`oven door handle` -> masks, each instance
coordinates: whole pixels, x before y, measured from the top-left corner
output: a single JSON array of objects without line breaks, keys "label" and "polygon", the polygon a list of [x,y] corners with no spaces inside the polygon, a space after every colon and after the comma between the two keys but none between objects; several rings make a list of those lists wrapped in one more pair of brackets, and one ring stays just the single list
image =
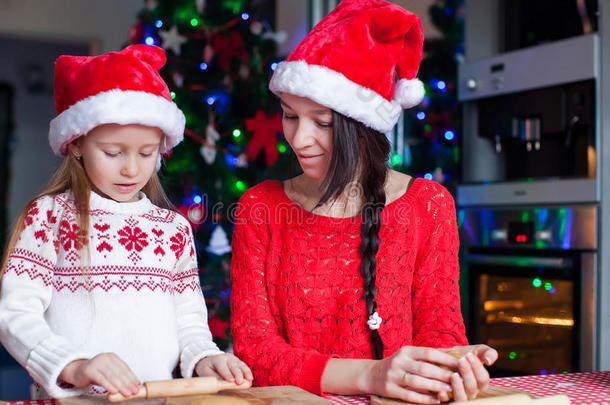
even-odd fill
[{"label": "oven door handle", "polygon": [[557,257],[522,256],[514,255],[499,255],[471,254],[466,256],[466,260],[469,264],[484,265],[494,265],[520,267],[539,267],[557,269],[565,269],[571,267],[573,264],[571,258]]}]

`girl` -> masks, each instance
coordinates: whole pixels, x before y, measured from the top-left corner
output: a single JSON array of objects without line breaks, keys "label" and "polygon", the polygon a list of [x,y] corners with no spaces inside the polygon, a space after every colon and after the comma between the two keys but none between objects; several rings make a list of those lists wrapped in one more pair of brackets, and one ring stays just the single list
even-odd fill
[{"label": "girl", "polygon": [[231,354],[222,353],[213,342],[207,323],[207,314],[201,291],[191,230],[187,221],[173,210],[156,175],[161,153],[165,153],[182,140],[185,121],[184,115],[171,100],[169,91],[158,72],[165,62],[164,50],[153,46],[133,45],[121,51],[94,57],[60,56],[55,65],[55,96],[58,116],[51,121],[49,139],[53,152],[65,157],[48,188],[26,206],[14,228],[2,266],[3,273],[0,294],[0,341],[49,396],[56,397],[107,391],[127,396],[137,392],[142,380],[168,379],[179,362],[183,376],[214,375],[239,383],[252,378],[249,368]]},{"label": "girl", "polygon": [[[438,184],[387,169],[390,146],[384,134],[396,124],[402,107],[416,106],[423,97],[423,85],[415,78],[421,58],[423,37],[418,17],[391,3],[379,0],[343,0],[335,10],[319,23],[275,71],[269,87],[281,99],[284,135],[297,157],[304,174],[284,182],[268,181],[252,188],[241,198],[233,237],[232,292],[232,326],[235,352],[252,368],[256,385],[294,384],[315,393],[374,394],[420,403],[437,403],[451,392],[455,400],[472,399],[487,384],[489,377],[483,365],[492,365],[498,353],[485,345],[467,346],[459,303],[458,280],[458,241],[454,202],[450,194]],[[460,360],[447,353],[449,347],[466,355]]]}]

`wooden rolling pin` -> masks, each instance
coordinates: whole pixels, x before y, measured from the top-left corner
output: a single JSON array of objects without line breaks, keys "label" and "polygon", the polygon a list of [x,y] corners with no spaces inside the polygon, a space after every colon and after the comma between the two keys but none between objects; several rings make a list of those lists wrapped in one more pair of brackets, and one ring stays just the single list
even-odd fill
[{"label": "wooden rolling pin", "polygon": [[107,398],[109,402],[118,402],[136,398],[147,398],[145,399],[204,394],[213,394],[223,390],[241,390],[251,388],[251,382],[246,380],[241,384],[237,384],[218,379],[215,377],[196,377],[192,378],[185,378],[168,380],[145,382],[138,392],[132,396],[124,397],[121,393],[109,394]]}]

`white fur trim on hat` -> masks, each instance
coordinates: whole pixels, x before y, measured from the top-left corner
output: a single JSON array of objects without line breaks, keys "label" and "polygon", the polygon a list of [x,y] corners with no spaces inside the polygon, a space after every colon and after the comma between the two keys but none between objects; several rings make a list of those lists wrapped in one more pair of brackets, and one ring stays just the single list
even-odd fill
[{"label": "white fur trim on hat", "polygon": [[350,80],[344,75],[326,67],[318,65],[310,65],[302,61],[281,62],[277,67],[270,82],[269,87],[272,92],[279,96],[284,92],[307,98],[363,123],[369,127],[384,133],[390,131],[398,121],[402,108],[397,101],[389,101],[374,91]]},{"label": "white fur trim on hat", "polygon": [[418,79],[401,79],[395,83],[393,98],[393,100],[400,104],[404,108],[410,108],[419,104],[422,100],[425,94],[423,83]]},{"label": "white fur trim on hat", "polygon": [[165,135],[164,140],[159,153],[166,153],[183,140],[185,121],[184,113],[174,103],[160,96],[141,91],[124,91],[116,89],[99,93],[84,99],[71,106],[56,117],[50,123],[49,142],[54,153],[61,156],[66,153],[67,144],[80,136],[85,135],[91,130],[100,125],[107,124],[118,124],[122,125],[137,124],[160,128]]}]

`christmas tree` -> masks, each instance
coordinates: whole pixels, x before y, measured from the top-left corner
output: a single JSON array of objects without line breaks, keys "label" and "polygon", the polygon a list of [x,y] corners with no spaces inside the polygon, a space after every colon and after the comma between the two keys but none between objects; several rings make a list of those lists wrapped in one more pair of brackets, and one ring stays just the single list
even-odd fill
[{"label": "christmas tree", "polygon": [[400,151],[392,157],[392,163],[395,169],[406,172],[413,176],[429,178],[443,184],[454,194],[460,175],[460,156],[459,139],[460,117],[456,91],[457,65],[464,58],[463,39],[463,0],[437,0],[430,6],[429,13],[432,22],[443,36],[426,38],[424,42],[424,54],[418,76],[425,86],[426,95],[421,105],[405,111],[405,130],[404,151]]},{"label": "christmas tree", "polygon": [[161,73],[169,87],[174,100],[186,115],[185,140],[166,157],[161,177],[170,199],[189,220],[193,228],[199,263],[201,284],[209,311],[209,326],[216,341],[223,350],[230,346],[229,325],[230,268],[232,219],[237,201],[247,188],[269,178],[280,178],[287,166],[287,146],[281,139],[281,121],[278,102],[268,89],[268,82],[277,62],[276,49],[281,36],[273,31],[275,5],[273,1],[220,0],[148,0],[129,34],[130,42],[161,46],[167,51],[167,62]]},{"label": "christmas tree", "polygon": [[[286,178],[290,169],[288,147],[281,137],[281,124],[278,102],[268,89],[269,79],[279,59],[276,54],[277,43],[283,36],[273,31],[275,0],[147,0],[137,22],[130,31],[130,42],[161,46],[167,51],[168,61],[161,73],[169,86],[175,101],[186,115],[185,141],[176,147],[166,161],[161,173],[165,188],[172,201],[191,223],[196,241],[201,282],[210,313],[209,324],[216,342],[224,349],[230,345],[229,324],[230,270],[230,239],[235,203],[247,188],[269,178]],[[431,20],[444,36],[427,40],[424,45],[425,53],[419,75],[426,88],[426,96],[421,106],[405,111],[404,149],[393,155],[391,162],[394,168],[412,175],[433,178],[455,191],[459,174],[458,112],[455,81],[458,61],[463,52],[463,0],[438,0],[430,8]]]}]

